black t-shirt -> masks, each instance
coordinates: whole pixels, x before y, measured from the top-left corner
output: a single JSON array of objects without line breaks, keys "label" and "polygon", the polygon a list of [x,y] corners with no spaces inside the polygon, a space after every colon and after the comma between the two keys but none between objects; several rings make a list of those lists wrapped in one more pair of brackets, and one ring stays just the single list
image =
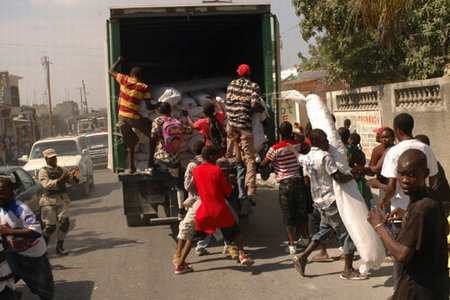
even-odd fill
[{"label": "black t-shirt", "polygon": [[411,202],[403,219],[403,234],[399,241],[402,244],[415,250],[410,261],[402,266],[397,287],[394,294],[394,299],[448,299],[448,272],[447,263],[448,259],[446,229],[447,223],[441,205],[431,190],[425,188],[414,195],[410,196]]}]

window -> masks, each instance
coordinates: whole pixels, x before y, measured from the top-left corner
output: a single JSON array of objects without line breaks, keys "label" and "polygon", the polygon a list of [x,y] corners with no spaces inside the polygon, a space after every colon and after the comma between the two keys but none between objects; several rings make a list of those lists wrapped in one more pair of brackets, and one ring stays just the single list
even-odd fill
[{"label": "window", "polygon": [[97,134],[93,135],[87,136],[86,140],[87,144],[89,147],[90,148],[93,146],[101,145],[103,146],[107,146],[108,142],[108,135],[106,134]]},{"label": "window", "polygon": [[58,156],[71,156],[80,155],[80,151],[75,141],[73,140],[63,140],[61,141],[55,141],[39,143],[34,145],[30,155],[30,159],[35,159],[44,158],[43,151],[49,148],[54,148]]},{"label": "window", "polygon": [[18,178],[21,184],[20,185],[18,189],[19,193],[22,192],[23,192],[30,188],[34,185],[34,181],[33,180],[24,170],[21,169],[17,169],[13,171],[13,172],[16,178]]}]

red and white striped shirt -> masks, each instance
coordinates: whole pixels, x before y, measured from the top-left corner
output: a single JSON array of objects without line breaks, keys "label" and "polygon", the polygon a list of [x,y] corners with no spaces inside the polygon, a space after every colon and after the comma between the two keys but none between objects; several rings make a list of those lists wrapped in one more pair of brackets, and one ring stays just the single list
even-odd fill
[{"label": "red and white striped shirt", "polygon": [[297,157],[287,146],[290,144],[295,145],[295,146],[299,152],[301,149],[301,142],[296,140],[284,140],[270,148],[266,156],[266,159],[272,162],[274,170],[276,181],[279,182],[285,179],[297,177],[300,177],[299,169],[300,167]]}]

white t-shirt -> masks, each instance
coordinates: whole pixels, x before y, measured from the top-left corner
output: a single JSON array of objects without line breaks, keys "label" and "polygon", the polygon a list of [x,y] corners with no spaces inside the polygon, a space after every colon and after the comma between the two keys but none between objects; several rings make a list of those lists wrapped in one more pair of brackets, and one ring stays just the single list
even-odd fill
[{"label": "white t-shirt", "polygon": [[338,168],[331,154],[316,147],[311,147],[310,152],[306,155],[299,155],[298,160],[303,168],[304,176],[308,176],[310,178],[311,188],[311,192],[314,204],[318,209],[327,209],[335,200],[333,185],[333,179],[331,175],[338,171]]},{"label": "white t-shirt", "polygon": [[[430,171],[429,176],[433,176],[437,174],[438,171],[437,162],[433,152],[429,146],[415,139],[405,140],[396,145],[389,150],[385,157],[381,171],[381,175],[387,178],[397,178],[397,172],[398,160],[401,155],[407,150],[412,149],[416,149],[421,151],[426,154],[427,160],[427,165]],[[398,207],[406,210],[409,203],[409,197],[403,193],[403,190],[397,182],[395,194],[390,201],[392,210]]]},{"label": "white t-shirt", "polygon": [[[30,229],[37,232],[42,233],[41,227],[39,221],[28,206],[20,201],[14,200],[7,210],[0,208],[0,224],[7,224],[14,229]],[[35,237],[31,238],[7,236],[8,245],[11,250],[21,255],[29,257],[39,257],[43,255],[47,252],[47,246],[42,236],[37,238]]]}]

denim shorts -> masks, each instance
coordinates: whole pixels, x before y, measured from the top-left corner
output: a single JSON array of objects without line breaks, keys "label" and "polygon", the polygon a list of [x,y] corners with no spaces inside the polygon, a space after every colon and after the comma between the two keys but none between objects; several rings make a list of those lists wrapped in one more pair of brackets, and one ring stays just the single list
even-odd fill
[{"label": "denim shorts", "polygon": [[321,215],[321,221],[319,231],[312,236],[312,240],[317,241],[323,243],[332,236],[334,230],[336,233],[339,241],[344,250],[344,254],[352,254],[357,250],[350,236],[347,231],[343,222],[339,214],[336,202],[335,202],[328,207],[329,208],[319,210]]},{"label": "denim shorts", "polygon": [[21,279],[22,279],[33,293],[37,295],[42,299],[53,299],[54,295],[54,282],[50,264],[46,253],[40,257],[27,257],[7,249],[6,254],[6,259],[14,275],[15,283]]}]

